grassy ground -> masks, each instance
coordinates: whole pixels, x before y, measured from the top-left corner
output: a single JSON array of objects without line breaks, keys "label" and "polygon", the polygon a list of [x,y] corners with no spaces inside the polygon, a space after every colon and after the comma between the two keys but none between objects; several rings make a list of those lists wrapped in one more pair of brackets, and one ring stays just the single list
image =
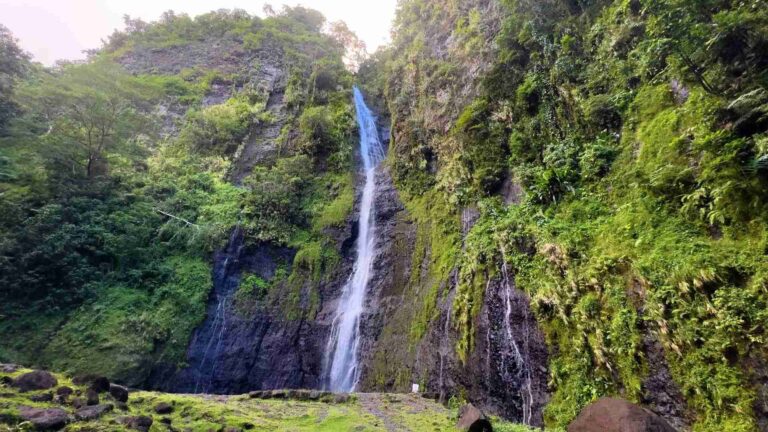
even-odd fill
[{"label": "grassy ground", "polygon": [[[453,431],[457,420],[455,411],[415,394],[386,394],[364,393],[356,394],[345,402],[333,402],[331,397],[323,401],[306,401],[279,399],[255,399],[245,395],[228,396],[212,395],[187,395],[140,391],[132,391],[126,405],[121,406],[106,393],[100,395],[100,402],[114,404],[117,408],[98,419],[85,422],[72,422],[66,426],[65,431],[128,431],[118,420],[120,417],[145,415],[154,418],[150,432],[167,431],[283,431],[288,432],[315,431],[319,432],[364,431]],[[85,387],[74,385],[67,376],[57,375],[58,386],[51,389],[24,393],[6,384],[0,384],[0,432],[32,430],[31,425],[24,423],[19,414],[19,406],[42,408],[60,407],[71,413],[76,411],[71,405],[54,402],[33,402],[30,397],[53,391],[58,387],[67,386],[75,390],[70,400],[85,392]],[[524,427],[499,421],[494,423],[497,430],[516,432],[529,431]],[[162,415],[155,413],[155,407],[163,402],[173,406],[172,413]],[[30,370],[22,369],[0,375],[13,378]]]}]

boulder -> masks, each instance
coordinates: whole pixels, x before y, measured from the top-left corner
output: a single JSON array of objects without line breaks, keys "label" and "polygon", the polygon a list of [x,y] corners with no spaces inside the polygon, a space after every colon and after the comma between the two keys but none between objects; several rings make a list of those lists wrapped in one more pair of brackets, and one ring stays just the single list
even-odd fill
[{"label": "boulder", "polygon": [[69,396],[73,393],[73,389],[67,386],[61,386],[56,389],[56,395],[63,396]]},{"label": "boulder", "polygon": [[30,400],[36,402],[49,402],[53,400],[53,393],[51,392],[45,392],[47,393],[36,394],[29,397]]},{"label": "boulder", "polygon": [[20,416],[23,420],[28,421],[33,424],[36,430],[58,430],[63,428],[68,423],[69,419],[67,412],[59,408],[51,408],[45,409],[23,406],[19,408]]},{"label": "boulder", "polygon": [[92,406],[93,405],[98,405],[100,401],[98,392],[94,389],[92,388],[88,388],[86,392],[86,405]]},{"label": "boulder", "polygon": [[164,415],[165,414],[170,414],[173,410],[173,406],[169,403],[165,402],[161,402],[157,404],[156,404],[154,408],[154,411],[158,414]]},{"label": "boulder", "polygon": [[0,363],[0,372],[7,373],[11,373],[16,372],[19,368],[19,366],[14,364],[8,364]]},{"label": "boulder", "polygon": [[120,402],[127,402],[129,394],[128,388],[115,384],[111,384],[109,387],[109,392],[112,397],[116,400]]},{"label": "boulder", "polygon": [[0,384],[8,386],[12,386],[13,384],[13,380],[11,377],[7,376],[3,375],[5,376],[0,376]]},{"label": "boulder", "polygon": [[601,398],[584,408],[574,421],[567,428],[567,432],[676,432],[673,428],[662,418],[648,410],[622,399],[605,397]]},{"label": "boulder", "polygon": [[127,428],[137,430],[143,432],[147,432],[150,428],[152,426],[153,420],[150,416],[124,416],[117,419],[118,422],[126,426]]},{"label": "boulder", "polygon": [[51,388],[57,385],[58,383],[57,379],[51,374],[45,371],[37,370],[21,375],[14,380],[12,385],[17,388],[22,392],[37,390],[43,390]]},{"label": "boulder", "polygon": [[99,393],[107,392],[110,388],[110,384],[109,380],[105,377],[99,375],[89,374],[84,375],[80,375],[73,378],[72,382],[77,385],[87,385],[91,389]]},{"label": "boulder", "polygon": [[459,431],[466,432],[492,432],[492,427],[490,422],[483,412],[471,404],[464,404],[459,410],[459,418],[456,426]]},{"label": "boulder", "polygon": [[92,420],[100,417],[106,413],[113,410],[113,405],[109,404],[102,404],[98,405],[88,406],[78,409],[75,413],[75,419],[84,421]]}]

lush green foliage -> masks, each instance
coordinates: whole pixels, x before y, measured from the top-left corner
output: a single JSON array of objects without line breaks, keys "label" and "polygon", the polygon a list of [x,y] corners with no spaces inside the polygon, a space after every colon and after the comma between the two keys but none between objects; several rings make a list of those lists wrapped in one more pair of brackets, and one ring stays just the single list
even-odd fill
[{"label": "lush green foliage", "polygon": [[[325,228],[345,223],[354,196],[349,175],[354,127],[351,103],[351,76],[343,66],[343,45],[319,31],[325,19],[318,12],[296,6],[262,20],[239,11],[220,11],[195,18],[167,13],[156,23],[128,20],[128,30],[114,33],[104,48],[83,64],[63,64],[49,70],[38,66],[22,77],[10,102],[19,106],[0,139],[0,285],[0,333],[7,341],[0,350],[0,360],[43,365],[70,371],[100,373],[139,386],[156,363],[181,364],[192,329],[203,319],[211,283],[210,253],[223,246],[234,226],[241,226],[249,243],[264,242],[300,249],[293,270],[281,269],[273,282],[244,277],[237,303],[252,311],[270,294],[272,304],[294,304],[295,317],[311,312],[313,306],[296,302],[296,289],[305,290],[336,262],[327,252]],[[177,75],[160,75],[147,71],[131,74],[119,65],[123,56],[151,49],[187,46],[223,38],[243,50],[271,49],[286,53],[286,73],[291,73],[289,110],[278,119],[266,106],[270,95],[262,83],[249,76],[198,67],[184,69]],[[274,145],[278,151],[253,168],[239,186],[229,178],[244,146],[250,135],[278,123],[284,132]],[[3,32],[2,72],[12,78],[23,73],[24,58]],[[230,89],[229,98],[220,103],[201,103],[213,87]],[[12,94],[3,86],[3,104]]]},{"label": "lush green foliage", "polygon": [[[758,381],[749,365],[765,357],[763,329],[768,312],[765,287],[766,181],[764,166],[768,105],[765,45],[768,41],[768,5],[761,1],[745,2],[717,1],[509,2],[493,16],[482,2],[461,9],[451,2],[413,1],[400,5],[393,49],[369,68],[385,68],[387,80],[369,79],[372,87],[383,88],[392,112],[395,143],[389,159],[398,185],[408,191],[441,191],[444,202],[480,207],[482,217],[465,239],[465,252],[452,260],[460,268],[453,320],[461,335],[457,348],[460,358],[473,349],[476,318],[483,302],[484,286],[504,262],[514,271],[518,287],[526,291],[551,347],[550,383],[554,392],[545,414],[547,425],[565,426],[585,404],[602,395],[617,394],[640,401],[647,369],[643,337],[660,340],[674,378],[694,415],[694,431],[744,431],[756,429],[753,407]],[[455,22],[449,54],[453,65],[445,64],[442,52],[430,43],[430,32],[444,31],[446,22]],[[465,68],[485,56],[493,66],[477,76]],[[467,76],[475,76],[476,99],[462,99]],[[499,34],[483,34],[483,19],[487,23],[502,22]],[[508,206],[494,196],[516,189],[522,192],[505,196]],[[473,52],[474,61],[462,61],[464,52]]]}]

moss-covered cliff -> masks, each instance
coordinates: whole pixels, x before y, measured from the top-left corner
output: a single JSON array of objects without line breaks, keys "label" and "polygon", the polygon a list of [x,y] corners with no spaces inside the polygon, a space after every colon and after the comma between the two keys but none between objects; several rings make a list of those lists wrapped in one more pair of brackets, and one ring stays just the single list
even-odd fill
[{"label": "moss-covered cliff", "polygon": [[414,383],[452,405],[466,399],[493,413],[523,423],[558,428],[567,425],[587,403],[603,395],[617,395],[649,407],[678,428],[699,431],[747,431],[768,429],[767,305],[768,245],[768,5],[765,1],[601,0],[401,0],[390,46],[372,55],[354,75],[343,66],[343,43],[322,31],[323,17],[300,6],[261,20],[239,11],[213,13],[194,18],[169,13],[153,24],[131,20],[85,63],[43,68],[13,50],[4,50],[15,65],[3,90],[0,138],[0,338],[0,359],[74,372],[97,372],[128,384],[194,391],[204,374],[204,392],[239,392],[259,387],[322,387],[322,360],[341,287],[351,271],[358,201],[351,85],[358,81],[390,142],[387,161],[376,173],[377,256],[361,323],[362,391],[409,391]]},{"label": "moss-covered cliff", "polygon": [[408,1],[400,3],[393,46],[360,69],[371,92],[385,95],[393,123],[389,163],[395,182],[419,230],[412,266],[432,276],[426,283],[412,277],[405,290],[413,303],[405,326],[398,317],[383,330],[410,328],[411,345],[392,362],[391,351],[379,350],[388,361],[373,362],[369,383],[375,388],[401,388],[411,379],[439,392],[443,378],[434,355],[422,363],[419,352],[439,350],[439,339],[455,333],[451,393],[482,399],[490,396],[472,389],[482,377],[466,378],[487,335],[494,335],[485,318],[495,294],[489,283],[509,277],[528,298],[549,352],[547,387],[550,400],[543,412],[544,424],[563,427],[589,400],[613,393],[645,404],[681,426],[691,425],[694,430],[752,430],[765,427],[765,410],[766,238],[765,153],[768,107],[767,77],[768,10],[763,2],[706,1],[478,2]]}]

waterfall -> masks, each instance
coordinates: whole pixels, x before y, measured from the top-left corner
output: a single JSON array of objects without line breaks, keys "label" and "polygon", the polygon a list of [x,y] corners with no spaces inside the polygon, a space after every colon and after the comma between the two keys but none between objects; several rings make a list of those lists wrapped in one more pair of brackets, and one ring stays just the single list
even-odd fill
[{"label": "waterfall", "polygon": [[384,157],[384,150],[379,138],[374,116],[366,105],[359,89],[354,87],[354,99],[359,130],[360,148],[365,178],[360,207],[359,222],[359,233],[356,244],[356,258],[351,276],[345,284],[332,326],[326,353],[326,364],[328,387],[331,391],[344,392],[354,391],[359,377],[358,351],[360,340],[360,318],[363,311],[365,294],[370,277],[370,273],[374,256],[375,234],[375,218],[373,205],[375,189],[375,171],[378,164]]},{"label": "waterfall", "polygon": [[[508,271],[506,251],[503,246],[500,248],[502,255],[502,264],[501,268],[502,278],[502,284],[501,299],[504,305],[504,315],[503,322],[505,333],[505,338],[511,349],[511,352],[502,352],[502,363],[506,362],[508,356],[511,354],[517,370],[517,377],[520,382],[520,395],[522,402],[522,423],[530,425],[532,418],[532,408],[534,400],[532,386],[532,380],[530,366],[525,360],[517,343],[514,338],[511,324],[513,285]],[[523,336],[525,344],[524,349],[527,354],[528,351],[528,339],[529,331],[527,327],[528,320],[526,318],[523,322]],[[507,370],[503,366],[502,370]]]}]

